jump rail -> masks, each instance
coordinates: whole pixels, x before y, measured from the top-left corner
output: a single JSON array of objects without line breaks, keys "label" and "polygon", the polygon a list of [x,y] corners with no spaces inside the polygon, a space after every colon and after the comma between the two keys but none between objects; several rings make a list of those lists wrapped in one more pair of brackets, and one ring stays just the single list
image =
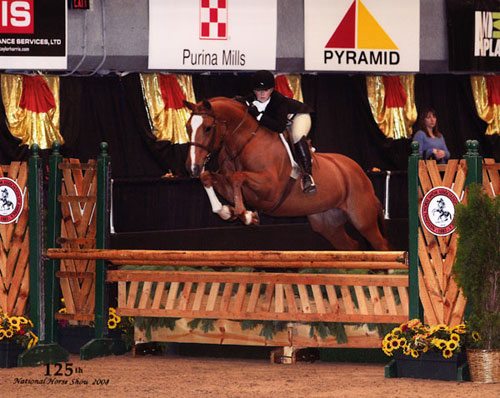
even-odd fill
[{"label": "jump rail", "polygon": [[300,251],[194,251],[158,250],[123,250],[101,249],[84,249],[80,250],[68,249],[47,249],[46,257],[54,259],[93,260],[107,260],[117,265],[131,265],[200,266],[222,267],[233,266],[276,268],[326,268],[363,269],[408,269],[408,256],[406,251],[312,251],[308,252]]}]

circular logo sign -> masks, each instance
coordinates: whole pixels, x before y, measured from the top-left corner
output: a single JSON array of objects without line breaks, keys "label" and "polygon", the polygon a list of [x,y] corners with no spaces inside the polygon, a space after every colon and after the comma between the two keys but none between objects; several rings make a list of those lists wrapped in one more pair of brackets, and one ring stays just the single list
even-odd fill
[{"label": "circular logo sign", "polygon": [[9,178],[4,177],[0,177],[0,224],[7,224],[15,222],[21,214],[23,207],[23,193],[17,182]]},{"label": "circular logo sign", "polygon": [[446,187],[435,187],[427,192],[422,201],[420,210],[422,223],[427,230],[431,233],[438,236],[446,236],[454,232],[455,228],[453,223],[455,212],[455,205],[459,203],[459,199],[455,192]]}]

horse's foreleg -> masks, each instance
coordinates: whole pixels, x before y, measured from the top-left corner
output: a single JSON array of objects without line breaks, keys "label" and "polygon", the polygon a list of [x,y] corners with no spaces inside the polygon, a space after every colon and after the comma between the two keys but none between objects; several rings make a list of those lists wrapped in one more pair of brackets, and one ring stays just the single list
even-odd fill
[{"label": "horse's foreleg", "polygon": [[212,212],[217,214],[224,220],[229,220],[234,218],[234,209],[230,206],[222,204],[218,198],[213,187],[214,183],[218,183],[217,176],[212,173],[208,172],[203,172],[200,177],[200,181],[201,180],[205,189],[211,205]]},{"label": "horse's foreleg", "polygon": [[246,173],[242,172],[236,172],[230,175],[230,180],[233,191],[234,202],[235,206],[234,211],[236,215],[242,220],[244,224],[248,225],[253,224],[259,224],[259,218],[257,212],[247,210],[243,202],[242,187],[243,184],[247,179]]}]

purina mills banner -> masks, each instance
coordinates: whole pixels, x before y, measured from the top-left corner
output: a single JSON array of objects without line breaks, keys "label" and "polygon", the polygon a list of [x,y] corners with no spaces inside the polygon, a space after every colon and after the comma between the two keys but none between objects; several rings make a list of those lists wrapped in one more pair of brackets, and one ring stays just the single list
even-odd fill
[{"label": "purina mills banner", "polygon": [[396,72],[413,72],[419,70],[419,0],[304,0],[305,26],[305,69],[323,71],[363,71]]},{"label": "purina mills banner", "polygon": [[275,69],[276,59],[277,15],[277,0],[149,0],[149,56],[148,65],[149,69],[200,70],[236,70]]}]

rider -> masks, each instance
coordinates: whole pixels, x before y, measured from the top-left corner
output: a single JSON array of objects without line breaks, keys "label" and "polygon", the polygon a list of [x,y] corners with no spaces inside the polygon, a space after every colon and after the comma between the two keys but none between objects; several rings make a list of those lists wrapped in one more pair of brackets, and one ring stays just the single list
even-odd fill
[{"label": "rider", "polygon": [[310,114],[312,110],[309,106],[293,99],[287,97],[274,90],[275,84],[274,76],[270,71],[264,70],[259,70],[252,76],[253,94],[243,98],[243,99],[249,107],[248,112],[258,120],[260,124],[275,132],[282,133],[290,122],[289,130],[294,147],[295,156],[302,173],[301,183],[303,192],[309,194],[316,192],[316,186],[312,176],[312,166],[311,153],[306,138],[311,127],[311,119]]}]

